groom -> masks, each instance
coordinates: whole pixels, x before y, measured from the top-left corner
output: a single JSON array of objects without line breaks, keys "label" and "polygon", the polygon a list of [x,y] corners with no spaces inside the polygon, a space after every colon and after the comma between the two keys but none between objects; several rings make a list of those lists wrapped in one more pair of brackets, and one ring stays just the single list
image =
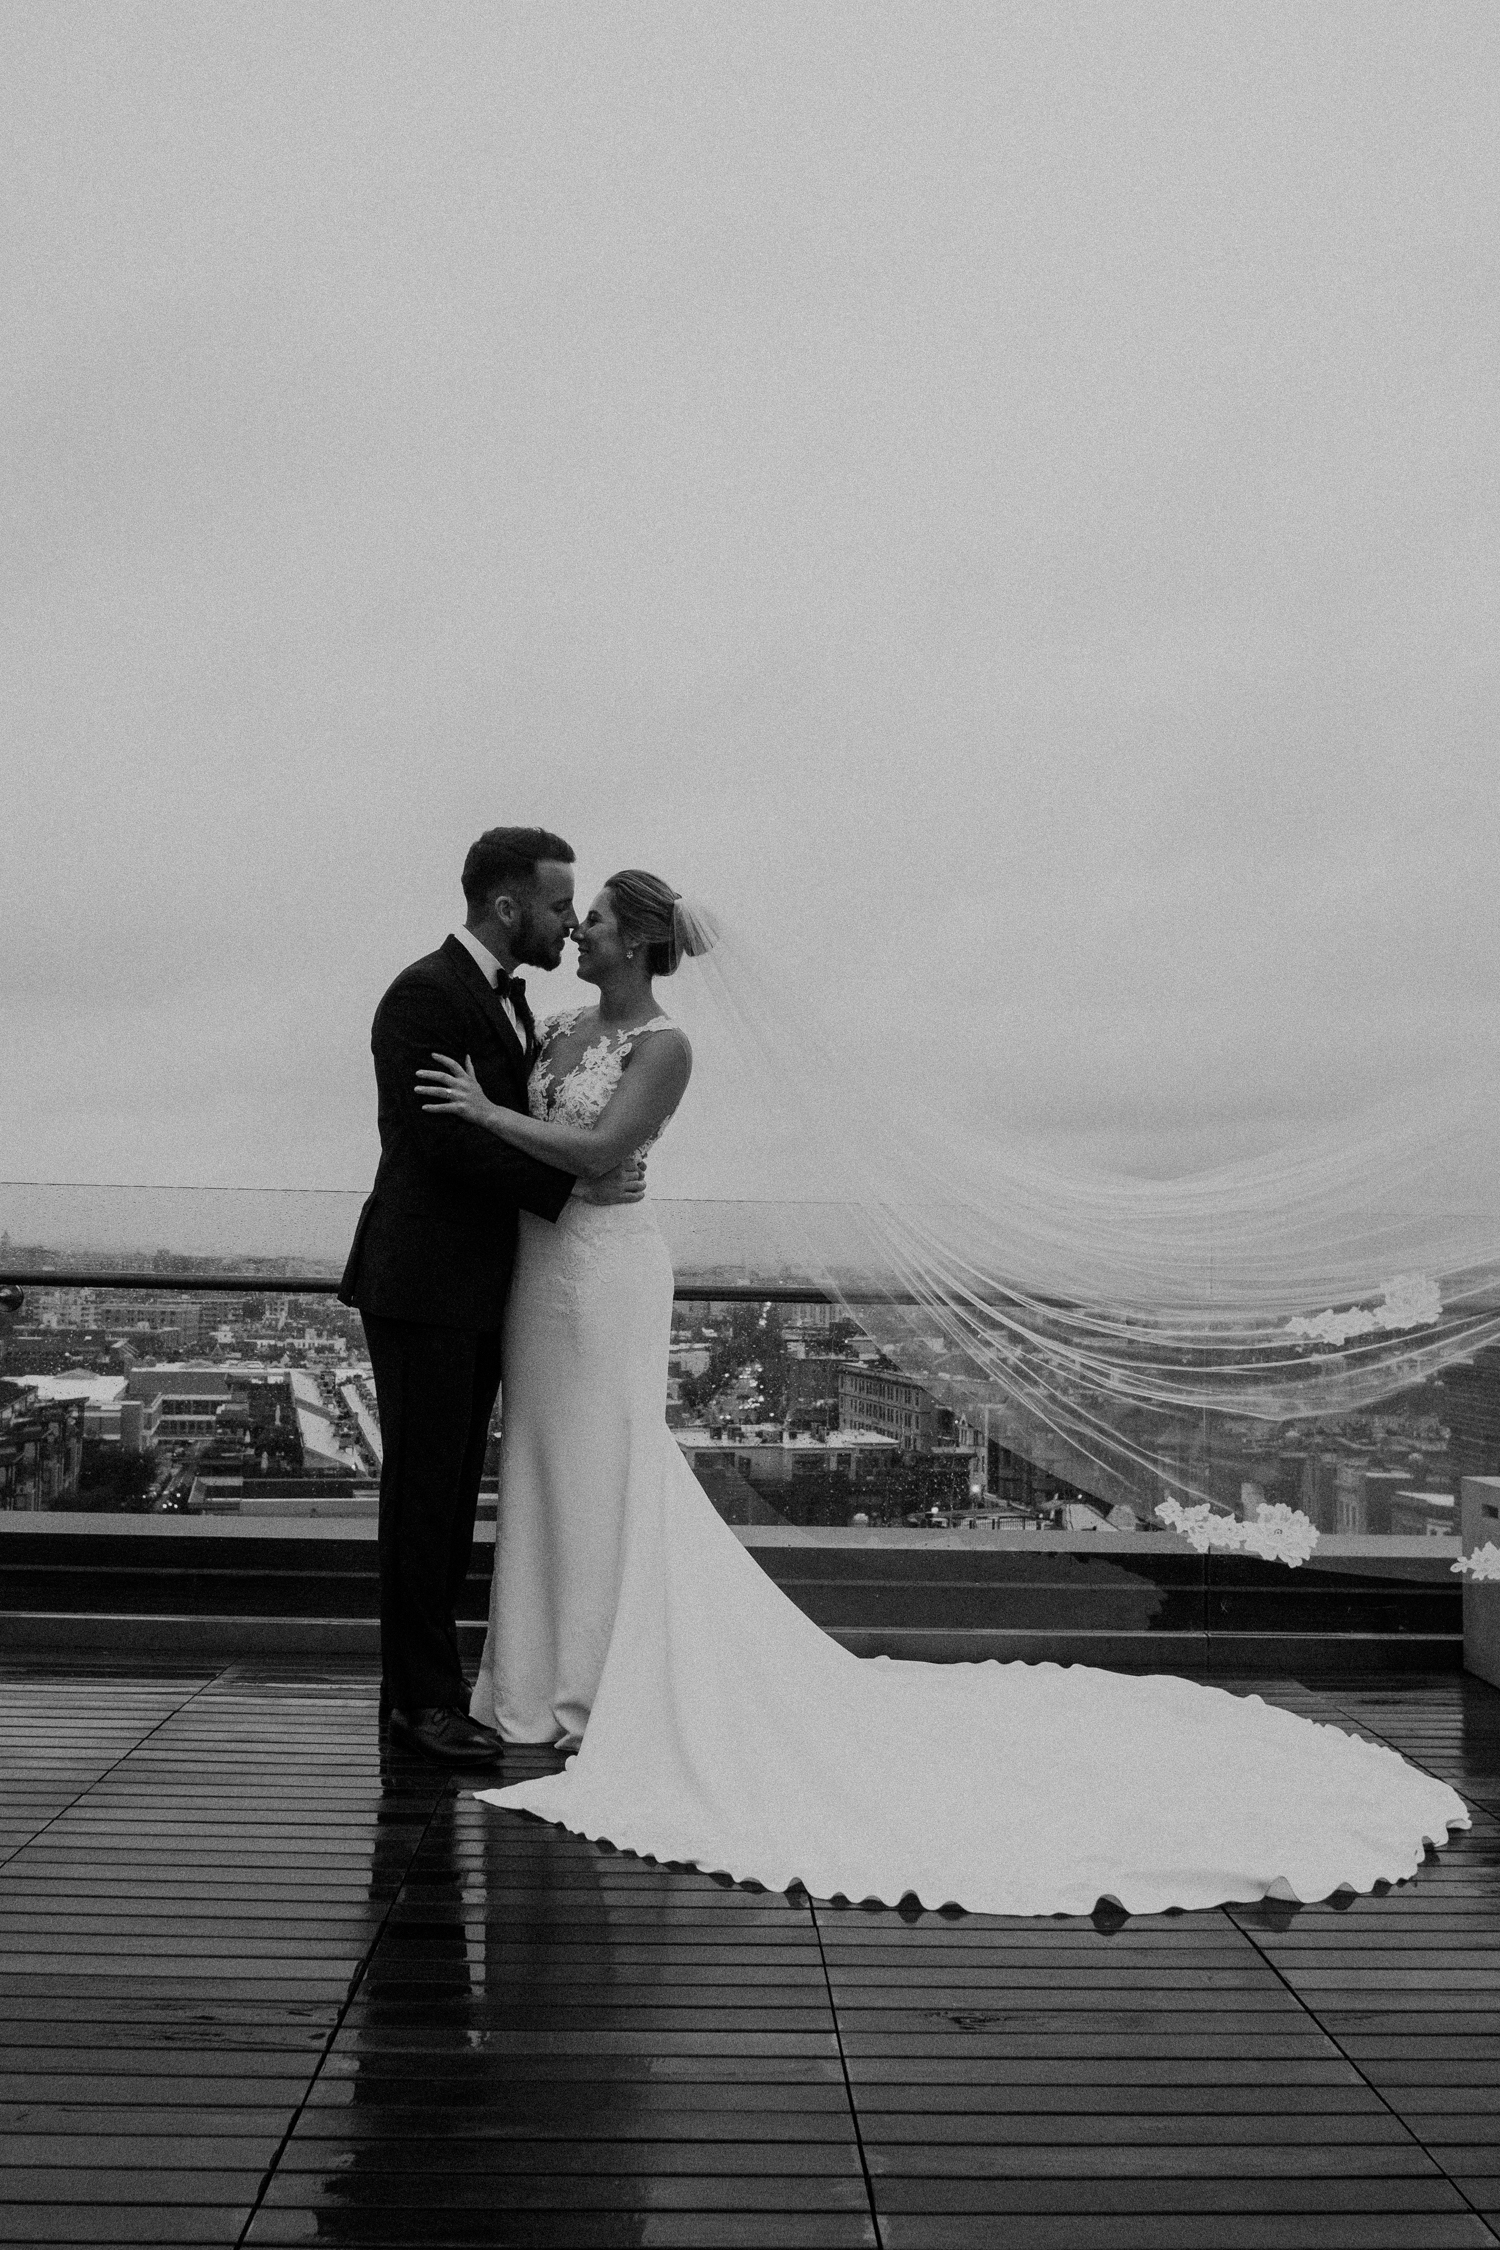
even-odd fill
[{"label": "groom", "polygon": [[[471,1061],[489,1099],[524,1113],[537,1040],[517,965],[556,969],[575,929],[572,848],[542,828],[496,827],[476,840],[463,863],[466,921],[438,949],[402,971],[379,1002],[372,1029],[381,1156],[372,1192],[364,1205],[338,1295],[361,1312],[373,1369],[383,1447],[379,1518],[383,1714],[393,1739],[447,1766],[490,1766],[501,1758],[501,1738],[469,1717],[454,1614],[469,1569],[479,1484],[500,1376],[500,1329],[515,1253],[520,1208],[555,1222],[576,1185],[572,1174],[515,1151],[477,1125],[420,1104],[415,1075],[437,1052]],[[591,1183],[591,1200],[633,1203],[645,1190],[634,1166]]]}]

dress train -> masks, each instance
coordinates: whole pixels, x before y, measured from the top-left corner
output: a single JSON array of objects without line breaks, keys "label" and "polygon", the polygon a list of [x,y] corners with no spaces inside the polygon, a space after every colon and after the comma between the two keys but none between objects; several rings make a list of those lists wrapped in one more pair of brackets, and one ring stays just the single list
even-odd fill
[{"label": "dress train", "polygon": [[[1456,1792],[1387,1749],[1248,1697],[1173,1677],[1031,1662],[938,1664],[854,1657],[812,1623],[761,1570],[698,1485],[665,1421],[673,1274],[648,1206],[597,1206],[573,1199],[554,1228],[524,1215],[506,1328],[501,1492],[490,1628],[472,1710],[514,1742],[582,1742],[561,1772],[478,1793],[482,1800],[654,1858],[820,1896],[944,1905],[1006,1915],[1089,1914],[1102,1899],[1138,1914],[1278,1896],[1305,1901],[1406,1878],[1470,1816]],[[588,1124],[608,1101],[629,1053],[630,1040],[601,1040],[558,1085],[542,1061],[531,1084],[533,1110]]]}]

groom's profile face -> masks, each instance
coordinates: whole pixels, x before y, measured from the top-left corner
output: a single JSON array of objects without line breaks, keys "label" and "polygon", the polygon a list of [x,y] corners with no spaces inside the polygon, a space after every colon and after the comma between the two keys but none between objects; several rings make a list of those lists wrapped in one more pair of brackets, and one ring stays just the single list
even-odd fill
[{"label": "groom's profile face", "polygon": [[578,926],[574,905],[574,867],[564,862],[540,861],[529,893],[522,901],[512,943],[517,962],[543,969],[555,969],[562,960],[565,943]]}]

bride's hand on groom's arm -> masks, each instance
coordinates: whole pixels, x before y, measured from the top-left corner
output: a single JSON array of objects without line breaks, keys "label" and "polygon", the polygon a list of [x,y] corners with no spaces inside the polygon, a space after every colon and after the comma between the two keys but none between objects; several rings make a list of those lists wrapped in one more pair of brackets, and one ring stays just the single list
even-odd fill
[{"label": "bride's hand on groom's arm", "polygon": [[466,1056],[462,1065],[446,1055],[434,1051],[435,1068],[420,1068],[416,1073],[418,1094],[424,1110],[446,1112],[505,1136],[499,1121],[510,1114],[485,1095],[475,1075],[471,1058]]},{"label": "bride's hand on groom's arm", "polygon": [[[477,1081],[470,1056],[460,1065],[455,1059],[434,1050],[434,1066],[417,1070],[417,1090],[424,1110],[448,1112],[522,1146],[537,1137],[537,1122],[490,1101]],[[574,1195],[583,1200],[605,1205],[636,1203],[645,1195],[645,1164],[631,1153],[609,1171],[576,1180]]]},{"label": "bride's hand on groom's arm", "polygon": [[[417,1069],[415,1092],[424,1109],[442,1111],[477,1125],[518,1149],[560,1169],[598,1182],[615,1173],[633,1153],[647,1146],[676,1107],[691,1075],[691,1049],[675,1027],[642,1039],[596,1121],[588,1127],[557,1118],[542,1120],[495,1104],[484,1095],[471,1066],[435,1049],[430,1064]],[[635,1199],[623,1190],[600,1200],[625,1201]]]}]

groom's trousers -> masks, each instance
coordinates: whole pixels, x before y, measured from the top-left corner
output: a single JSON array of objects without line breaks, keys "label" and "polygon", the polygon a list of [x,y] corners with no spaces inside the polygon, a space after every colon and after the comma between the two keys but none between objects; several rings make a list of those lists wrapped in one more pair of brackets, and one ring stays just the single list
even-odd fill
[{"label": "groom's trousers", "polygon": [[380,1418],[383,1456],[379,1516],[382,1673],[391,1705],[407,1711],[468,1704],[457,1639],[455,1613],[469,1570],[479,1487],[491,1417],[500,1381],[500,1331],[473,1331],[363,1314]]}]

